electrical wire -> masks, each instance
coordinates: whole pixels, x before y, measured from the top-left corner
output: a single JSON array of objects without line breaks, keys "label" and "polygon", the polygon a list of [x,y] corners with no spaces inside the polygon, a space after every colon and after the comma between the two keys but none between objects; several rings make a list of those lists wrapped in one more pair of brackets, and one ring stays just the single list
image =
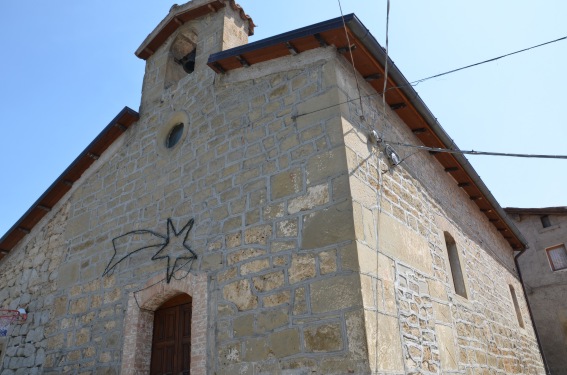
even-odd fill
[{"label": "electrical wire", "polygon": [[386,52],[385,59],[385,64],[384,62],[385,70],[384,81],[382,95],[383,105],[385,111],[386,105],[385,94],[387,90],[388,75],[389,45],[389,24],[390,4],[390,0],[387,0],[386,23],[386,37],[385,54]]},{"label": "electrical wire", "polygon": [[351,45],[346,24],[343,13],[341,2],[342,1],[338,0],[338,3],[341,14],[344,29],[346,38],[347,40],[347,47],[349,51],[353,70],[353,73],[355,77],[358,94],[358,99],[360,102],[361,116],[361,120],[364,120],[364,110],[363,106],[361,93],[355,66]]},{"label": "electrical wire", "polygon": [[292,118],[295,119],[300,117],[345,104],[364,98],[371,97],[382,94],[384,101],[384,93],[392,90],[412,86],[412,87],[416,86],[420,83],[439,77],[450,74],[487,63],[495,61],[503,58],[509,56],[530,50],[567,39],[567,36],[560,38],[530,47],[483,61],[441,73],[428,77],[413,81],[408,84],[390,87],[381,93],[377,92],[357,98],[353,99],[309,112],[293,116]]},{"label": "electrical wire", "polygon": [[560,38],[523,49],[503,55],[493,58],[452,70],[421,79],[416,81],[410,82],[411,85],[414,86],[418,84],[431,79],[436,78],[453,73],[473,67],[498,60],[506,57],[524,52],[533,49],[567,39],[567,36],[563,36],[565,37]]},{"label": "electrical wire", "polygon": [[439,153],[461,154],[474,155],[504,156],[509,157],[532,158],[557,159],[567,159],[567,155],[554,155],[532,154],[513,153],[493,152],[484,151],[468,150],[458,150],[432,147],[409,144],[382,140],[386,144],[412,148]]}]

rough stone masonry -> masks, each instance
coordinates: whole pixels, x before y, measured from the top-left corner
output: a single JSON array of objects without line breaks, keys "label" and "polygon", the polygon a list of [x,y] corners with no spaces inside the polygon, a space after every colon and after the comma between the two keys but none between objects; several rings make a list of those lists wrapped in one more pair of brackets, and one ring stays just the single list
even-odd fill
[{"label": "rough stone masonry", "polygon": [[[0,302],[9,307],[25,306],[30,314],[25,324],[13,326],[5,342],[0,374],[148,374],[154,311],[175,294],[186,293],[193,297],[191,372],[197,374],[509,374],[543,374],[543,367],[523,296],[517,295],[526,328],[519,328],[508,286],[521,290],[509,245],[436,161],[425,153],[418,153],[393,168],[379,150],[367,142],[368,129],[377,128],[391,141],[420,142],[392,110],[384,109],[378,95],[341,105],[358,96],[352,68],[332,45],[217,75],[206,65],[209,54],[246,44],[249,24],[230,0],[226,6],[184,23],[147,59],[139,121],[117,140],[31,233],[0,262]],[[169,217],[177,229],[195,219],[187,241],[198,257],[189,269],[180,269],[169,284],[164,279],[167,260],[130,256],[106,276],[102,275],[114,253],[112,240],[128,232],[147,229],[163,234]],[[455,293],[444,232],[455,238],[466,287],[466,298]],[[188,46],[197,50],[194,73],[178,74],[171,55]],[[163,143],[174,125],[185,124],[178,146],[166,148]],[[217,1],[197,0],[171,9],[174,14]],[[363,97],[375,91],[359,77]]]}]

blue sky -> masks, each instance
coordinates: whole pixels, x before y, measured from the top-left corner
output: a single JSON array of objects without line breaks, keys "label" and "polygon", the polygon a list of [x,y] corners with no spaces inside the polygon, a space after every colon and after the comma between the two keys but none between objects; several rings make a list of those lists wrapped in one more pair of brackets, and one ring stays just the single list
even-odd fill
[{"label": "blue sky", "polygon": [[[4,234],[125,105],[138,111],[144,64],[133,54],[137,47],[167,13],[172,4],[166,1],[124,0],[114,2],[65,0],[41,1],[0,1],[0,33],[3,37],[0,64],[0,236]],[[567,40],[420,84],[415,89],[461,149],[525,153],[567,154],[563,131],[565,124],[563,87],[567,87]],[[412,81],[554,39],[566,36],[567,1],[559,0],[528,1],[524,0],[477,0],[468,2],[449,0],[392,0],[390,19],[390,56],[408,80]],[[567,205],[567,161],[476,156],[469,156],[469,160],[502,206],[537,207]],[[238,1],[258,26],[253,41],[339,16],[338,2],[334,0],[284,1],[242,0]],[[355,13],[378,40],[384,46],[386,0],[341,0],[344,13]]]}]

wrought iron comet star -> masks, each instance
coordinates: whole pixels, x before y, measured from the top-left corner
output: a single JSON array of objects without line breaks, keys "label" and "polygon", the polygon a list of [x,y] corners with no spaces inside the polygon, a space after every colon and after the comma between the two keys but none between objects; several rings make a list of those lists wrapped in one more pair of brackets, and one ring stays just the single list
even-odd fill
[{"label": "wrought iron comet star", "polygon": [[[112,240],[114,253],[103,274],[104,276],[112,272],[119,263],[135,254],[147,249],[158,249],[151,257],[151,261],[167,259],[166,279],[168,284],[175,273],[197,258],[197,254],[186,244],[189,233],[194,224],[194,219],[190,219],[184,227],[179,231],[176,230],[170,218],[167,221],[167,235],[163,235],[149,230],[136,230],[117,237]],[[137,244],[138,242],[143,242],[143,245]]]}]

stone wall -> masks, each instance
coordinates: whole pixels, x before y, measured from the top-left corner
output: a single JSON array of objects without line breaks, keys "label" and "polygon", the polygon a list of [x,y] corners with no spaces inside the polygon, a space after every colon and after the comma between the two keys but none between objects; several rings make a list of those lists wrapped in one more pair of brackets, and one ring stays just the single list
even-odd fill
[{"label": "stone wall", "polygon": [[567,270],[552,271],[546,249],[562,244],[567,247],[567,215],[549,215],[551,226],[544,229],[539,215],[531,214],[512,215],[516,220],[516,224],[528,240],[530,247],[519,258],[519,264],[534,318],[541,342],[543,351],[552,374],[562,374],[567,373],[567,301],[564,297],[566,292],[567,278]]},{"label": "stone wall", "polygon": [[[341,102],[350,104],[341,106],[355,226],[370,364],[373,373],[545,373],[514,266],[512,249],[474,204],[429,153],[394,147],[404,161],[395,167],[390,165],[380,149],[368,145],[367,134],[375,128],[386,141],[421,144],[389,107],[384,114],[381,97],[372,94],[371,88],[362,82],[360,95],[351,77],[352,67],[341,61],[338,71]],[[446,231],[455,239],[465,282],[467,299],[455,293],[444,236]],[[525,328],[521,328],[515,314],[509,284],[516,289]],[[363,101],[351,100],[362,95]]]},{"label": "stone wall", "polygon": [[64,251],[65,247],[64,232],[68,222],[69,204],[63,204],[39,224],[33,236],[29,236],[18,246],[18,250],[12,252],[2,259],[0,277],[0,300],[3,308],[11,309],[24,308],[28,311],[27,319],[20,323],[12,323],[8,330],[9,336],[0,339],[4,350],[0,359],[0,368],[2,374],[41,374],[47,353],[54,348],[48,337],[53,331],[54,306],[58,285],[57,280],[61,272],[60,266],[64,260]]}]

